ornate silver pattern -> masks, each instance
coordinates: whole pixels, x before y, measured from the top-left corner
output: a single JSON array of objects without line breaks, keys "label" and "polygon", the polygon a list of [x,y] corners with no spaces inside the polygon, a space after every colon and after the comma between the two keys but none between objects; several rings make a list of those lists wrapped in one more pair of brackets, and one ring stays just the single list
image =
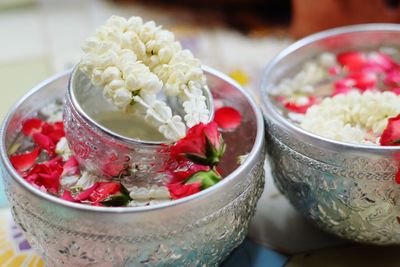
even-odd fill
[{"label": "ornate silver pattern", "polygon": [[304,131],[281,115],[269,95],[270,90],[276,86],[282,78],[292,75],[302,63],[324,51],[335,52],[345,49],[374,49],[400,41],[400,29],[398,25],[384,24],[368,24],[340,28],[320,33],[301,40],[281,52],[266,69],[262,86],[263,108],[266,121],[266,130],[267,148],[273,177],[278,188],[286,196],[299,212],[325,230],[341,237],[360,242],[376,244],[400,244],[400,208],[398,204],[400,197],[400,186],[395,183],[395,175],[399,167],[399,150],[392,147],[376,147],[342,143],[325,139]]},{"label": "ornate silver pattern", "polygon": [[[194,197],[164,204],[142,208],[103,208],[80,205],[62,201],[46,194],[26,183],[13,169],[8,159],[6,151],[13,141],[22,121],[30,116],[47,101],[62,97],[69,72],[53,79],[35,89],[28,96],[5,121],[1,133],[1,157],[0,164],[5,187],[15,221],[23,230],[30,243],[43,257],[48,267],[76,266],[217,266],[245,237],[249,223],[255,211],[255,206],[263,190],[264,180],[264,128],[261,114],[246,93],[227,77],[213,70],[207,68],[208,77],[210,88],[216,88],[227,96],[233,96],[229,101],[243,110],[248,140],[255,143],[248,159],[232,174],[227,176],[223,181]],[[83,122],[67,117],[73,112],[66,114],[67,119],[73,126]],[[245,141],[231,151],[234,156],[236,148],[242,151]],[[79,141],[85,142],[85,133],[81,132]],[[230,173],[233,167],[226,166]],[[85,157],[84,148],[80,154]]]}]

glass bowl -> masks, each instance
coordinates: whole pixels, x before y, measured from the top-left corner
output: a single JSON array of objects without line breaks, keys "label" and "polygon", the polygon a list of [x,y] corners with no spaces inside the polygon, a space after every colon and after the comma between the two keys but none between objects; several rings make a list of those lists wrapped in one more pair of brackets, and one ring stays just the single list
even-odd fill
[{"label": "glass bowl", "polygon": [[292,76],[299,68],[301,64],[322,52],[327,51],[335,53],[348,50],[371,49],[383,46],[400,46],[400,26],[393,24],[364,24],[333,29],[312,35],[296,42],[279,54],[266,68],[261,86],[262,104],[266,125],[267,148],[274,180],[278,188],[291,202],[299,212],[325,230],[344,238],[361,242],[377,244],[400,244],[400,187],[393,181],[399,165],[400,148],[349,144],[331,140],[309,133],[287,120],[278,112],[269,93],[283,78]]}]

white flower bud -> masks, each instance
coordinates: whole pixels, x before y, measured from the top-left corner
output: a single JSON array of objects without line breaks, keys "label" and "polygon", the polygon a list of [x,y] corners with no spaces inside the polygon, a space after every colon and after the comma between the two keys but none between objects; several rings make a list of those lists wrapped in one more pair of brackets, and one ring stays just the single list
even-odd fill
[{"label": "white flower bud", "polygon": [[116,90],[115,91],[113,98],[113,101],[116,106],[122,109],[124,109],[131,103],[132,97],[132,93],[125,88],[120,88]]},{"label": "white flower bud", "polygon": [[113,66],[111,67],[106,68],[102,74],[102,82],[103,84],[107,84],[112,81],[115,80],[121,80],[122,78],[122,74],[120,70],[116,67]]}]

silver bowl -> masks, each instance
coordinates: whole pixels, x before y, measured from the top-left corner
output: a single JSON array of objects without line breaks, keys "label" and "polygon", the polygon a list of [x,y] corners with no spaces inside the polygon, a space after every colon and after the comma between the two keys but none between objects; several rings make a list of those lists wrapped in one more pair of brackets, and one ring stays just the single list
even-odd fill
[{"label": "silver bowl", "polygon": [[300,213],[327,231],[347,239],[361,242],[377,244],[400,244],[400,187],[393,181],[399,165],[400,148],[388,147],[357,145],[333,141],[310,133],[291,123],[278,112],[268,93],[284,78],[293,75],[302,63],[324,51],[337,52],[354,49],[371,49],[386,45],[400,47],[400,25],[390,24],[366,24],[333,29],[312,35],[293,44],[278,55],[269,65],[264,74],[261,89],[263,110],[266,122],[266,139],[273,177],[279,189],[287,197]]},{"label": "silver bowl", "polygon": [[[100,88],[92,84],[88,77],[76,67],[75,67],[71,74],[66,95],[66,102],[64,106],[64,122],[66,137],[72,151],[80,164],[90,171],[103,176],[118,176],[120,173],[109,173],[108,170],[118,170],[122,166],[132,166],[133,163],[137,171],[135,173],[136,178],[158,180],[162,180],[162,176],[159,172],[169,159],[166,148],[169,142],[167,141],[145,141],[127,137],[111,131],[94,120],[93,117],[100,112],[111,111],[115,111],[118,109],[103,97]],[[214,106],[212,96],[209,89],[206,87],[202,89],[206,98],[206,103],[210,112],[208,121],[212,121],[214,114]],[[167,98],[166,101],[172,106],[174,113],[182,115],[183,111],[181,105],[177,103],[176,98]]]},{"label": "silver bowl", "polygon": [[231,172],[225,179],[216,185],[197,194],[176,201],[145,207],[109,208],[88,206],[64,201],[43,192],[31,186],[14,170],[8,158],[7,151],[21,127],[22,121],[34,115],[40,107],[64,97],[70,72],[65,72],[42,83],[25,95],[8,114],[1,128],[0,137],[1,169],[6,193],[11,205],[13,216],[17,224],[21,227],[30,243],[45,259],[47,266],[97,266],[216,266],[237,246],[244,240],[250,220],[254,213],[256,204],[263,190],[264,178],[264,126],[261,113],[251,98],[239,85],[223,74],[206,67],[208,83],[215,97],[223,97],[226,104],[233,105],[241,111],[244,118],[238,134],[226,133],[226,140],[228,144],[227,158],[244,149],[251,149],[250,154],[241,166],[232,168],[228,166],[226,171]]}]

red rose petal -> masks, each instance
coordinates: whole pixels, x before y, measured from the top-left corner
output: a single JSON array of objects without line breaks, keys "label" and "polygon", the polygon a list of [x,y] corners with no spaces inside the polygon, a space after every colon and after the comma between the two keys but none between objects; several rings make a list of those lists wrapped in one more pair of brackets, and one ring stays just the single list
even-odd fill
[{"label": "red rose petal", "polygon": [[332,76],[335,76],[339,74],[340,72],[340,67],[338,66],[333,66],[328,69],[328,74]]},{"label": "red rose petal", "polygon": [[398,66],[398,64],[389,56],[384,53],[380,52],[372,52],[374,53],[370,53],[368,59],[369,65],[375,68],[379,68],[384,71],[388,71]]},{"label": "red rose petal", "polygon": [[64,190],[63,195],[62,194],[61,199],[72,202],[77,202],[77,200],[75,200],[72,196],[70,191],[66,190]]},{"label": "red rose petal", "polygon": [[347,51],[349,52],[345,52],[337,54],[337,61],[343,66],[350,71],[358,71],[364,68],[368,62],[365,53],[364,53],[357,51]]},{"label": "red rose petal", "polygon": [[231,130],[236,128],[240,125],[242,118],[240,112],[235,109],[231,107],[225,107],[218,109],[215,113],[214,120],[218,125],[221,128],[227,130]]},{"label": "red rose petal", "polygon": [[186,170],[184,171],[175,171],[171,174],[172,176],[172,180],[171,178],[170,184],[180,183],[185,181],[186,180],[195,173],[199,171],[209,171],[210,169],[210,167],[208,166],[193,164]]},{"label": "red rose petal", "polygon": [[99,183],[95,183],[93,186],[83,191],[79,194],[77,195],[76,200],[80,201],[87,200],[89,197],[94,191],[97,187],[98,187]]},{"label": "red rose petal", "polygon": [[387,74],[384,79],[384,84],[390,87],[399,87],[400,85],[400,71],[399,69],[395,69],[387,73]]},{"label": "red rose petal", "polygon": [[380,144],[383,146],[396,146],[400,145],[400,115],[397,116],[392,118],[388,118],[388,123],[380,138]]},{"label": "red rose petal", "polygon": [[62,175],[62,176],[75,175],[79,173],[79,164],[75,157],[73,156],[71,156],[65,163],[63,167],[64,169]]},{"label": "red rose petal", "polygon": [[36,161],[39,155],[41,150],[37,146],[33,151],[26,153],[22,154],[14,155],[10,157],[10,161],[14,168],[20,173],[26,171],[32,167]]},{"label": "red rose petal", "polygon": [[45,150],[51,155],[52,155],[56,152],[54,152],[55,146],[54,142],[51,139],[51,138],[41,133],[34,133],[32,136],[34,142],[41,148]]},{"label": "red rose petal", "polygon": [[179,199],[184,197],[189,196],[201,191],[201,182],[195,182],[197,183],[185,184],[179,184],[181,183],[175,184],[170,184],[167,186],[169,190],[171,198],[175,200],[175,199]]},{"label": "red rose petal", "polygon": [[96,188],[89,197],[89,200],[95,203],[101,202],[102,201],[108,197],[120,191],[121,187],[121,183],[111,182],[99,182],[97,187]]},{"label": "red rose petal", "polygon": [[395,182],[398,184],[400,184],[400,168],[399,168],[396,174],[395,178]]},{"label": "red rose petal", "polygon": [[365,72],[361,72],[353,73],[347,76],[348,79],[352,79],[354,82],[354,86],[362,91],[375,88],[377,83],[377,76],[375,73],[371,72],[363,71]]},{"label": "red rose petal", "polygon": [[398,95],[400,95],[400,87],[395,87],[397,88],[392,88],[390,91]]},{"label": "red rose petal", "polygon": [[64,127],[62,122],[57,122],[53,124],[47,123],[44,124],[42,129],[41,133],[49,137],[53,142],[53,143],[57,143],[61,138],[65,136]]},{"label": "red rose petal", "polygon": [[22,130],[23,134],[27,136],[31,136],[34,132],[40,132],[43,125],[44,125],[44,121],[41,120],[37,118],[32,118],[27,120],[23,123]]},{"label": "red rose petal", "polygon": [[297,113],[301,113],[303,114],[307,112],[308,108],[309,108],[317,102],[317,99],[313,96],[309,96],[308,99],[308,103],[307,103],[303,105],[296,104],[296,103],[291,101],[284,104],[285,108],[293,112]]}]

